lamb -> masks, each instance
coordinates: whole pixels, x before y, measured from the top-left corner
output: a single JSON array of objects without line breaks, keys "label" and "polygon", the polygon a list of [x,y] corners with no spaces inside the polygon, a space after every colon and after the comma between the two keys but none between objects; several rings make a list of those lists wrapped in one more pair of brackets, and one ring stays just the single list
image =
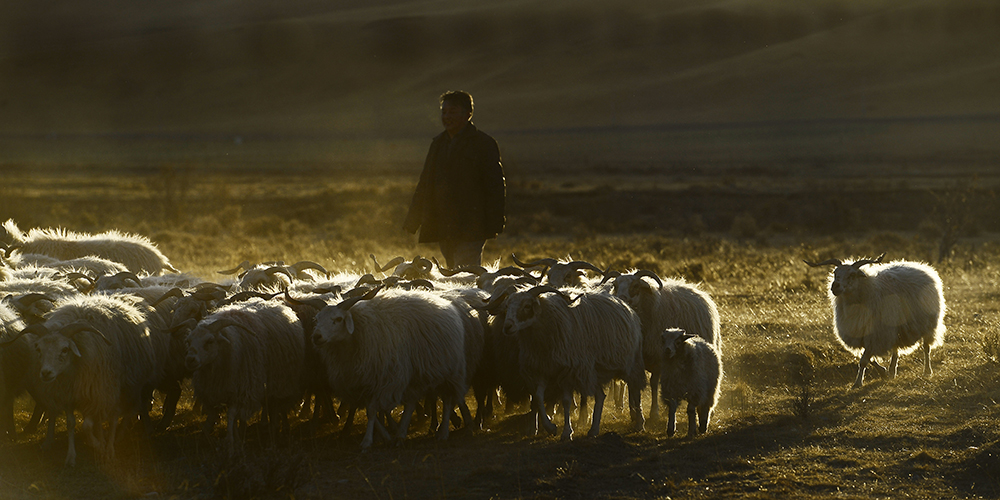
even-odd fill
[{"label": "lamb", "polygon": [[[326,362],[332,388],[355,395],[353,400],[365,404],[368,422],[361,446],[363,452],[372,446],[378,413],[390,411],[401,403],[404,410],[397,428],[397,441],[404,441],[412,414],[419,400],[434,390],[444,401],[444,415],[451,415],[457,401],[465,396],[467,388],[463,321],[459,312],[450,301],[429,292],[391,289],[378,296],[383,287],[378,287],[362,296],[350,298],[335,305],[328,305],[318,313],[312,339]],[[451,427],[442,424],[437,433],[438,439],[447,439]]]},{"label": "lamb", "polygon": [[112,230],[97,234],[78,233],[59,229],[32,229],[27,233],[22,232],[11,218],[2,225],[12,243],[22,254],[35,253],[46,255],[62,260],[93,256],[99,257],[123,264],[129,271],[139,274],[159,275],[165,270],[172,272],[179,272],[150,240],[143,236],[124,233]]},{"label": "lamb", "polygon": [[602,387],[613,379],[622,379],[628,384],[632,420],[636,430],[641,430],[644,424],[640,403],[640,392],[646,382],[642,358],[642,333],[639,319],[631,308],[618,298],[606,294],[573,290],[579,295],[571,300],[566,291],[547,286],[540,286],[522,291],[515,291],[503,301],[504,293],[491,299],[488,310],[505,309],[504,333],[517,336],[520,353],[520,366],[522,373],[534,386],[534,401],[543,428],[554,436],[556,428],[545,411],[545,391],[548,386],[561,392],[564,414],[563,440],[571,440],[573,432],[570,420],[573,392],[596,398],[589,437],[598,436],[605,395]]},{"label": "lamb", "polygon": [[688,333],[681,329],[666,329],[660,333],[663,347],[661,366],[661,396],[664,404],[668,405],[668,415],[667,432],[668,436],[674,436],[678,403],[682,399],[687,401],[688,425],[687,437],[691,438],[706,432],[712,411],[718,402],[723,372],[721,356],[717,348],[699,336]]},{"label": "lamb", "polygon": [[212,431],[220,406],[225,406],[227,413],[227,428],[226,443],[229,456],[242,455],[243,443],[235,439],[237,421],[245,423],[262,408],[271,423],[279,422],[283,431],[287,424],[287,413],[302,396],[301,379],[304,356],[304,343],[301,322],[289,308],[283,304],[257,299],[247,301],[220,308],[200,322],[187,336],[186,367],[193,372],[192,381],[195,396],[209,415],[204,428],[206,434]]},{"label": "lamb", "polygon": [[[881,374],[893,379],[896,375],[899,354],[912,352],[920,343],[924,354],[924,376],[931,376],[930,350],[943,344],[945,330],[944,317],[946,310],[942,283],[936,271],[926,264],[901,260],[882,265],[884,254],[873,260],[867,259],[844,263],[837,259],[829,259],[820,263],[804,262],[812,267],[836,265],[829,278],[829,295],[834,313],[834,331],[843,347],[853,353],[861,355],[856,379],[853,388],[861,388],[867,366],[871,363]],[[892,353],[888,372],[876,362],[875,356],[884,356]]]},{"label": "lamb", "polygon": [[[29,334],[28,341],[37,349],[39,362],[36,386],[33,394],[46,411],[62,411],[66,413],[69,442],[66,464],[73,467],[76,457],[73,430],[75,425],[74,410],[79,410],[84,418],[84,425],[95,448],[114,458],[114,443],[119,417],[139,415],[143,408],[143,390],[155,377],[154,353],[149,338],[149,329],[144,315],[126,298],[101,296],[81,296],[63,300],[43,323],[26,327],[18,336]],[[50,418],[46,442],[51,442],[55,420]],[[103,423],[109,424],[109,432],[104,434]]]},{"label": "lamb", "polygon": [[659,334],[666,328],[680,328],[697,334],[721,352],[720,318],[716,304],[709,295],[696,286],[679,279],[662,279],[652,272],[645,269],[626,274],[608,274],[608,279],[613,278],[613,293],[630,305],[640,317],[643,334],[643,357],[646,370],[650,372],[651,405],[648,419],[655,421],[659,418],[659,398],[657,394],[661,371],[660,364],[664,347]]}]

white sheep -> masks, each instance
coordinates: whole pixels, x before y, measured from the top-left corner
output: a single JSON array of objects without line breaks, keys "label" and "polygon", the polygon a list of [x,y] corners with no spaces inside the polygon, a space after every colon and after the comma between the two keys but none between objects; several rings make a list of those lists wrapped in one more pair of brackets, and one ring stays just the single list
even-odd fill
[{"label": "white sheep", "polygon": [[96,256],[123,264],[130,271],[137,274],[159,275],[164,271],[179,272],[150,240],[144,236],[124,233],[112,230],[97,234],[78,233],[59,228],[55,229],[45,229],[35,228],[26,233],[22,232],[13,220],[9,219],[3,225],[13,247],[18,249],[22,254],[33,253],[46,255],[62,260]]},{"label": "white sheep", "polygon": [[850,352],[861,355],[856,379],[853,388],[861,388],[867,366],[871,363],[882,375],[886,375],[886,369],[880,366],[874,357],[892,354],[887,374],[890,379],[896,376],[899,354],[912,352],[921,344],[924,355],[924,376],[931,376],[930,350],[943,344],[945,330],[944,319],[946,309],[942,283],[936,271],[926,264],[901,260],[882,264],[884,254],[873,260],[866,259],[843,263],[837,259],[829,259],[819,263],[805,262],[812,267],[836,265],[829,278],[829,295],[834,313],[834,331],[841,344]]},{"label": "white sheep", "polygon": [[[379,294],[379,287],[362,296],[350,298],[335,305],[328,305],[317,314],[313,340],[326,362],[332,388],[355,395],[353,399],[366,407],[368,426],[361,444],[362,450],[368,450],[373,443],[377,414],[391,412],[399,404],[404,404],[404,410],[397,428],[396,439],[404,440],[413,411],[420,400],[434,390],[444,401],[444,415],[450,415],[459,399],[464,398],[467,390],[463,319],[450,301],[428,292],[391,289]],[[441,425],[437,432],[438,439],[448,439],[449,425]]]},{"label": "white sheep", "polygon": [[599,434],[605,394],[602,387],[613,379],[624,380],[629,387],[631,420],[638,431],[644,424],[640,402],[640,393],[646,382],[642,356],[642,333],[639,319],[631,308],[618,298],[606,294],[572,290],[577,296],[570,299],[568,289],[560,290],[545,285],[526,290],[514,291],[503,301],[504,293],[490,299],[489,310],[505,310],[504,333],[518,337],[521,373],[534,385],[534,402],[543,428],[554,436],[556,428],[545,411],[545,388],[550,387],[560,393],[564,411],[563,441],[571,439],[573,432],[570,420],[573,392],[595,397],[595,403],[589,437]]},{"label": "white sheep", "polygon": [[235,439],[237,421],[245,423],[262,408],[271,423],[287,427],[287,412],[302,397],[301,380],[304,358],[304,342],[301,323],[292,310],[283,304],[255,299],[220,308],[201,321],[187,336],[186,367],[193,372],[192,384],[196,398],[208,414],[205,426],[206,433],[212,432],[220,407],[225,406],[227,413],[227,427],[226,444],[230,457],[242,453],[242,442]]},{"label": "white sheep", "polygon": [[721,351],[720,318],[717,306],[710,296],[695,285],[680,279],[662,279],[649,270],[640,270],[626,274],[613,276],[613,293],[630,305],[637,313],[642,323],[643,339],[643,357],[646,370],[650,372],[651,403],[649,417],[653,422],[659,418],[659,407],[658,386],[660,378],[662,353],[664,348],[660,334],[666,328],[680,328],[698,335]]},{"label": "white sheep", "polygon": [[[69,442],[66,465],[74,466],[76,456],[73,436],[74,410],[78,410],[84,418],[84,428],[96,449],[113,459],[115,438],[119,417],[138,416],[144,407],[143,390],[156,377],[154,356],[148,325],[145,317],[132,301],[118,297],[96,296],[81,296],[62,300],[43,323],[26,327],[19,335],[30,334],[29,340],[38,352],[38,371],[33,394],[40,405],[50,412],[62,411],[66,413]],[[50,418],[46,442],[51,442],[55,419]],[[108,424],[108,433],[104,432],[104,423]]]},{"label": "white sheep", "polygon": [[676,422],[676,410],[680,400],[687,400],[688,426],[687,437],[693,437],[706,432],[710,419],[711,413],[718,401],[723,373],[721,356],[717,348],[697,335],[691,334],[679,329],[666,329],[660,333],[663,347],[661,366],[661,396],[664,403],[668,406],[667,436],[674,436]]},{"label": "white sheep", "polygon": [[4,433],[11,437],[15,434],[15,428],[13,416],[13,402],[27,387],[34,353],[24,338],[17,339],[13,337],[25,327],[24,323],[10,303],[6,301],[0,301],[0,434]]}]

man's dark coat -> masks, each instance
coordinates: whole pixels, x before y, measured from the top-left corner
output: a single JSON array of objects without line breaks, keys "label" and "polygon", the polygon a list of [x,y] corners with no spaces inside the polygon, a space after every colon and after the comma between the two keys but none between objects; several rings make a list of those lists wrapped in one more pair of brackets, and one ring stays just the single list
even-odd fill
[{"label": "man's dark coat", "polygon": [[469,123],[452,139],[445,131],[433,139],[403,228],[414,234],[420,228],[419,242],[424,243],[446,241],[483,241],[495,237],[503,230],[505,221],[505,183],[498,145],[494,139]]}]

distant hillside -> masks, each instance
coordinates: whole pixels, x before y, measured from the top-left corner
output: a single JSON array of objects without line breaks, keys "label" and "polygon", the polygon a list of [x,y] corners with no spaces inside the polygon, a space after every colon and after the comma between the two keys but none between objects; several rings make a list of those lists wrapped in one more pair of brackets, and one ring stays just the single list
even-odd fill
[{"label": "distant hillside", "polygon": [[[477,124],[507,139],[512,152],[532,160],[594,158],[656,161],[663,156],[720,161],[735,157],[792,159],[811,154],[839,154],[947,156],[957,152],[965,158],[994,157],[1000,109],[1000,5],[990,0],[635,1],[631,2],[592,1],[290,1],[185,0],[165,2],[122,0],[6,2],[0,24],[0,146],[25,138],[83,135],[99,141],[152,137],[182,143],[220,137],[274,142],[275,138],[366,143],[357,151],[318,149],[298,154],[305,160],[364,157],[380,144],[395,144],[379,154],[389,159],[410,158],[438,130],[436,96],[450,87],[468,90],[477,98]],[[143,148],[121,144],[82,154],[98,162],[117,148]],[[5,161],[23,161],[31,151],[21,151]],[[172,147],[158,144],[141,156]]]}]

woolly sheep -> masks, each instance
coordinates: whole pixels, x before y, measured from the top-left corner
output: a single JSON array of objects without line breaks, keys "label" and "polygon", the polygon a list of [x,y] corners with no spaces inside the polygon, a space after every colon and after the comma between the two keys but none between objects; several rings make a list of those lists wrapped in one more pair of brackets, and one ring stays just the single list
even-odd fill
[{"label": "woolly sheep", "polygon": [[[26,327],[20,334],[30,334],[29,340],[38,353],[38,367],[35,391],[36,400],[48,411],[62,411],[66,413],[69,442],[66,465],[74,466],[76,456],[73,436],[74,410],[79,410],[84,418],[84,426],[95,448],[113,459],[115,437],[119,418],[138,415],[143,409],[143,389],[154,377],[154,355],[145,316],[129,301],[117,297],[95,296],[81,296],[63,300],[43,323]],[[50,418],[46,442],[50,442],[56,419]],[[109,427],[106,435],[103,428],[106,422]]]},{"label": "woolly sheep", "polygon": [[0,306],[0,433],[5,433],[12,438],[15,433],[15,428],[13,416],[13,405],[15,398],[27,388],[28,378],[32,361],[33,353],[25,338],[14,339],[14,335],[22,331],[25,325],[8,301],[1,301]]},{"label": "woolly sheep", "polygon": [[[377,415],[403,404],[404,410],[397,428],[396,440],[404,440],[412,414],[419,400],[435,390],[444,402],[444,415],[451,415],[458,399],[464,398],[467,391],[464,333],[461,315],[449,301],[429,292],[392,289],[379,294],[380,287],[364,295],[327,306],[318,313],[312,339],[326,361],[332,387],[344,387],[362,401],[366,408],[368,424],[361,446],[362,450],[368,450],[373,442]],[[442,424],[437,433],[438,439],[447,439],[450,427]]]},{"label": "woolly sheep", "polygon": [[676,411],[680,400],[687,400],[688,426],[687,438],[706,433],[712,411],[718,402],[723,372],[721,356],[717,348],[702,338],[679,329],[667,329],[661,332],[662,345],[661,398],[668,407],[667,435],[672,437],[675,433]]},{"label": "woolly sheep", "polygon": [[179,272],[147,237],[112,230],[97,234],[78,233],[61,229],[32,229],[27,233],[22,232],[13,220],[9,219],[2,225],[13,245],[22,253],[37,253],[64,260],[92,256],[104,258],[125,265],[128,270],[137,274],[159,275],[165,270],[172,272]]},{"label": "woolly sheep", "polygon": [[659,418],[659,407],[658,386],[660,378],[663,347],[660,333],[667,328],[679,328],[697,334],[721,352],[720,317],[715,303],[710,296],[695,285],[679,279],[662,279],[648,269],[613,277],[613,293],[630,305],[637,313],[642,324],[643,338],[643,357],[646,370],[650,372],[651,403],[649,417],[653,422]]},{"label": "woolly sheep", "polygon": [[870,362],[881,374],[886,375],[886,369],[880,366],[874,357],[892,354],[887,376],[892,379],[896,376],[899,354],[912,352],[920,343],[924,354],[924,376],[931,376],[930,350],[943,344],[945,330],[944,317],[946,310],[942,283],[936,271],[926,264],[901,260],[882,264],[884,254],[873,260],[866,259],[844,263],[837,259],[829,259],[819,263],[805,262],[812,267],[836,265],[829,278],[829,295],[834,313],[834,331],[841,344],[850,352],[861,355],[856,379],[853,388],[861,388],[866,369]]},{"label": "woolly sheep", "polygon": [[271,423],[277,422],[283,427],[287,425],[287,413],[293,404],[301,398],[301,373],[304,357],[304,344],[301,322],[285,304],[254,299],[247,301],[220,308],[200,322],[186,337],[188,347],[185,361],[187,368],[193,372],[192,384],[196,398],[208,414],[205,426],[206,433],[210,433],[217,417],[216,411],[222,406],[226,406],[227,416],[226,446],[230,456],[242,454],[242,443],[235,439],[237,421],[245,423],[262,408]]},{"label": "woolly sheep", "polygon": [[547,269],[542,273],[544,277],[543,283],[556,288],[569,287],[588,288],[595,284],[584,275],[583,270],[589,270],[595,272],[603,276],[605,272],[591,263],[584,261],[577,261],[561,262],[552,258],[545,258],[526,263],[519,260],[516,256],[512,254],[513,262],[523,268],[543,266]]},{"label": "woolly sheep", "polygon": [[[573,391],[585,396],[594,396],[595,402],[589,437],[598,435],[605,396],[603,386],[613,379],[623,379],[628,385],[632,419],[636,429],[642,429],[643,423],[640,402],[640,392],[646,383],[642,357],[642,334],[639,319],[628,305],[619,299],[606,294],[572,290],[578,296],[570,300],[567,291],[540,285],[528,290],[514,291],[500,306],[506,313],[504,333],[517,336],[520,350],[520,370],[534,386],[534,402],[543,428],[554,436],[556,428],[545,411],[545,391],[549,385],[561,393],[564,412],[563,440],[571,440],[573,431],[570,421]],[[490,300],[490,311],[496,310],[502,295]]]}]

